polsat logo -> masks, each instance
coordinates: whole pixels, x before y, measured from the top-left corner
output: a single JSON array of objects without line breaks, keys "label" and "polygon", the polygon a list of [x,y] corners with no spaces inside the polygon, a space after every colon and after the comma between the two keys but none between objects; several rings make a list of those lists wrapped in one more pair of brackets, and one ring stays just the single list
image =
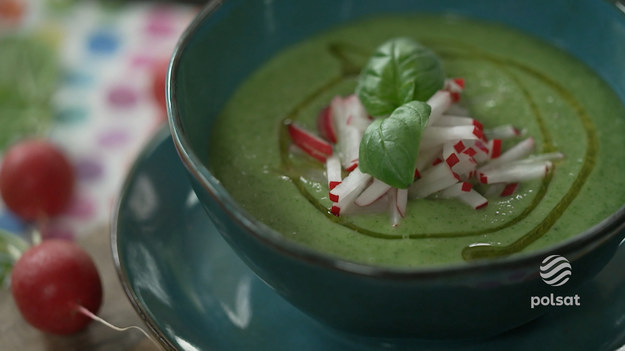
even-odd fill
[{"label": "polsat logo", "polygon": [[[568,260],[564,257],[557,255],[551,255],[542,260],[540,267],[540,275],[545,284],[555,287],[561,286],[568,282],[572,274],[572,267]],[[580,306],[580,297],[576,294],[573,296],[557,296],[552,293],[547,296],[530,296],[530,307],[533,309],[539,306]]]},{"label": "polsat logo", "polygon": [[564,257],[557,255],[552,255],[545,258],[542,262],[540,268],[540,275],[543,281],[547,284],[553,286],[560,286],[565,284],[569,279],[572,274],[571,266],[568,260]]}]

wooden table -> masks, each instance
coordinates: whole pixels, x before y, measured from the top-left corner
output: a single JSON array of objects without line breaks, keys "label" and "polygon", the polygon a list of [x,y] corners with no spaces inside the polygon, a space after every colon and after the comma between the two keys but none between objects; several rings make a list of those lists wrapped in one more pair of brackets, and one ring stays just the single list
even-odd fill
[{"label": "wooden table", "polygon": [[[7,351],[126,351],[150,351],[160,349],[148,339],[138,330],[131,330],[124,332],[114,331],[96,322],[91,323],[85,330],[70,336],[62,336],[45,333],[38,330],[26,323],[19,313],[9,290],[0,290],[0,350]],[[119,281],[113,264],[108,226],[104,226],[78,240],[79,244],[92,255],[102,279],[104,294],[103,303],[98,315],[114,325],[122,327],[133,325],[139,326],[146,329],[128,300]]]}]

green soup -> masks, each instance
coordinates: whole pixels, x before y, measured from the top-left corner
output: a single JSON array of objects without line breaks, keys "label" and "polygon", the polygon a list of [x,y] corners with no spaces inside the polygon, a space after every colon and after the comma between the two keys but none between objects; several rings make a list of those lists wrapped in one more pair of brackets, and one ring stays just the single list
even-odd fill
[{"label": "green soup", "polygon": [[[353,261],[377,265],[410,267],[442,264],[521,253],[553,245],[578,234],[600,222],[620,207],[625,199],[625,179],[622,175],[625,163],[625,110],[617,97],[601,79],[573,57],[532,37],[506,27],[453,17],[407,16],[369,19],[334,29],[284,50],[258,69],[235,93],[222,112],[211,136],[210,167],[230,193],[249,213],[290,239],[315,249]],[[323,164],[291,151],[283,121],[290,119],[311,130],[315,130],[318,113],[336,95],[348,95],[354,92],[357,75],[373,50],[386,39],[408,35],[434,50],[441,57],[447,77],[464,77],[466,84],[461,104],[487,128],[511,123],[536,140],[536,153],[561,151],[566,157],[556,162],[554,170],[545,179],[522,183],[512,197],[490,197],[488,206],[478,211],[455,200],[425,199],[409,201],[406,216],[398,227],[391,227],[388,214],[378,214],[338,217],[331,215]],[[508,147],[522,139],[506,141]]]}]

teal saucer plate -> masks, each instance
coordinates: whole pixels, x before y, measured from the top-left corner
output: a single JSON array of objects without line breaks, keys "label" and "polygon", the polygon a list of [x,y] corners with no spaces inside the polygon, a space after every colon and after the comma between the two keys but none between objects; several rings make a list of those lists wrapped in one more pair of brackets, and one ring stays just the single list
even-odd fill
[{"label": "teal saucer plate", "polygon": [[167,129],[162,129],[146,147],[130,171],[120,197],[112,225],[111,240],[115,265],[122,285],[130,301],[151,332],[166,349],[192,351],[205,350],[226,351],[253,350],[346,351],[399,350],[618,350],[625,342],[625,251],[621,249],[595,279],[587,283],[578,291],[580,306],[554,306],[546,315],[531,323],[492,339],[448,342],[405,339],[384,339],[345,335],[321,325],[293,307],[255,276],[223,240],[199,203],[188,181]]}]

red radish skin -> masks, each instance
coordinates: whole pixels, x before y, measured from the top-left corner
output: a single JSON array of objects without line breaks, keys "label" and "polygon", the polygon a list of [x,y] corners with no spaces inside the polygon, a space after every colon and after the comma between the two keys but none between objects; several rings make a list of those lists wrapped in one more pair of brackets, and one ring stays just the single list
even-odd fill
[{"label": "red radish skin", "polygon": [[332,110],[329,105],[320,112],[317,122],[318,122],[318,129],[321,137],[325,139],[334,144],[337,142],[337,138],[336,133],[333,122]]},{"label": "red radish skin", "polygon": [[27,250],[17,262],[13,268],[11,279],[11,291],[19,310],[26,321],[33,326],[43,331],[58,334],[72,334],[84,329],[92,319],[79,312],[78,306],[82,306],[95,314],[100,308],[102,301],[102,288],[100,279],[97,269],[89,255],[80,247],[76,244],[67,240],[49,239]]},{"label": "red radish skin", "polygon": [[455,78],[451,80],[460,87],[461,91],[464,90],[465,86],[465,79],[463,78]]},{"label": "red radish skin", "polygon": [[420,178],[421,176],[419,171],[418,168],[415,168],[414,175],[414,180],[416,180]]},{"label": "red radish skin", "polygon": [[352,171],[358,167],[358,159],[354,159],[356,160],[352,160],[350,165],[344,169],[348,172],[350,172]]},{"label": "red radish skin", "polygon": [[501,139],[492,139],[489,143],[491,152],[490,157],[491,159],[495,159],[499,157],[501,153]]},{"label": "red radish skin", "polygon": [[500,195],[501,196],[503,197],[510,196],[515,192],[518,186],[518,183],[510,183],[505,186]]},{"label": "red radish skin", "polygon": [[10,147],[6,153],[0,168],[0,194],[8,208],[25,220],[35,220],[60,214],[70,202],[73,191],[75,179],[74,171],[72,166],[62,151],[56,146],[50,142],[42,139],[32,139],[22,141]]},{"label": "red radish skin", "polygon": [[333,151],[332,145],[326,141],[304,129],[292,123],[288,124],[288,131],[293,143],[299,147],[308,154],[321,162],[326,162],[327,158],[332,155]]}]

